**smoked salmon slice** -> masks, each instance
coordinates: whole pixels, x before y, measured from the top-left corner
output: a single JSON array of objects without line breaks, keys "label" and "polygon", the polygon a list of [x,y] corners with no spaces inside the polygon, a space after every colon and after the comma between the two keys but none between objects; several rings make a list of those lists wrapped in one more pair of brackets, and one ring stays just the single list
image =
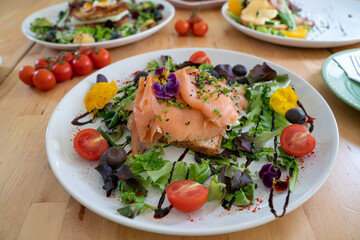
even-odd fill
[{"label": "smoked salmon slice", "polygon": [[[194,69],[190,70],[185,68],[174,72],[181,83],[179,94],[170,100],[172,104],[167,101],[156,97],[153,88],[153,79],[150,74],[146,80],[144,77],[140,79],[136,97],[132,105],[133,116],[131,145],[133,154],[139,154],[157,144],[160,140],[165,138],[167,142],[203,140],[226,135],[226,126],[235,124],[240,116],[240,112],[247,103],[243,96],[244,92],[242,88],[229,90],[227,96],[223,93],[209,95],[219,87],[210,85],[203,87],[204,93],[201,95],[208,98],[208,102],[201,98],[197,98],[199,89],[195,84],[196,80],[194,76],[189,74],[194,74]],[[230,88],[222,82],[217,81],[221,88]]]}]

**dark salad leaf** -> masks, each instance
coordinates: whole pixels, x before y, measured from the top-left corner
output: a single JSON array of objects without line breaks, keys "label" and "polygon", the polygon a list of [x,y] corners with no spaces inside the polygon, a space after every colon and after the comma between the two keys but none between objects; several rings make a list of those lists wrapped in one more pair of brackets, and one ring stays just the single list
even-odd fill
[{"label": "dark salad leaf", "polygon": [[121,192],[125,192],[129,189],[137,193],[137,192],[146,197],[148,192],[142,185],[141,183],[141,179],[135,176],[135,174],[131,171],[130,167],[126,164],[124,164],[119,170],[118,174],[118,178],[119,178],[121,182],[120,185],[120,190]]},{"label": "dark salad leaf", "polygon": [[104,182],[104,186],[103,187],[106,192],[107,197],[109,197],[110,196],[113,189],[116,189],[118,182],[118,178],[115,174],[112,168],[104,163],[100,163],[95,169],[99,172],[102,177]]},{"label": "dark salad leaf", "polygon": [[271,68],[264,62],[263,65],[258,64],[249,72],[248,79],[251,85],[251,83],[253,83],[257,82],[270,81],[275,79],[277,75],[276,71]]},{"label": "dark salad leaf", "polygon": [[145,211],[148,208],[156,210],[155,209],[155,208],[147,204],[143,203],[134,203],[130,205],[128,205],[126,206],[117,210],[120,214],[126,217],[131,218],[131,219]]},{"label": "dark salad leaf", "polygon": [[253,153],[253,143],[250,141],[249,141],[240,135],[240,136],[234,138],[232,142],[239,150],[250,153]]},{"label": "dark salad leaf", "polygon": [[227,64],[220,64],[216,66],[215,66],[214,70],[218,73],[220,77],[222,77],[226,79],[228,84],[232,84],[236,82],[236,77],[233,73],[231,65]]}]

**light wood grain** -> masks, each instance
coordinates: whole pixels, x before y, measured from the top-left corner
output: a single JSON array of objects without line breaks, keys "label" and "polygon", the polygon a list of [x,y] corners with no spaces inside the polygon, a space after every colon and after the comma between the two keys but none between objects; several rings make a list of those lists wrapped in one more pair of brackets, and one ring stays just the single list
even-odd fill
[{"label": "light wood grain", "polygon": [[334,113],[339,127],[340,141],[338,156],[333,170],[322,188],[302,206],[280,219],[249,230],[215,236],[189,237],[162,235],[129,228],[112,222],[99,216],[82,206],[67,193],[57,180],[48,165],[45,147],[45,134],[48,121],[55,107],[64,95],[84,77],[76,77],[58,85],[49,92],[42,92],[24,85],[17,77],[17,72],[21,66],[34,63],[38,57],[53,56],[58,52],[30,42],[20,33],[20,24],[27,15],[34,11],[62,1],[28,1],[0,1],[0,33],[8,32],[0,41],[0,53],[6,60],[0,72],[0,105],[0,239],[151,239],[162,240],[169,239],[178,240],[182,239],[203,240],[227,239],[231,240],[254,239],[360,239],[360,112],[352,108],[337,98],[328,88],[321,77],[321,67],[326,58],[333,53],[346,49],[360,48],[360,44],[332,49],[306,49],[286,47],[263,42],[244,35],[236,30],[222,18],[219,9],[202,11],[203,16],[209,25],[209,31],[205,37],[196,37],[191,34],[183,37],[178,37],[173,27],[176,20],[180,18],[187,18],[191,11],[177,9],[176,16],[164,29],[143,41],[116,48],[110,50],[113,62],[135,55],[156,50],[186,47],[203,47],[227,49],[254,55],[270,60],[296,73],[310,83],[326,100]]}]

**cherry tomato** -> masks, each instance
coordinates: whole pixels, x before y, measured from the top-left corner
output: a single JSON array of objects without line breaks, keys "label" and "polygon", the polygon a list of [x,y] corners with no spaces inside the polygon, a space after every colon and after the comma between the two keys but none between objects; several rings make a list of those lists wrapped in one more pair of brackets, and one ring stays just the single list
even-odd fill
[{"label": "cherry tomato", "polygon": [[74,55],[72,53],[66,52],[60,52],[57,56],[58,59],[62,61],[65,61],[71,64],[74,58]]},{"label": "cherry tomato", "polygon": [[91,71],[93,67],[93,63],[89,57],[85,55],[77,55],[73,60],[72,65],[75,72],[79,75],[83,75],[87,74]]},{"label": "cherry tomato", "polygon": [[178,20],[175,24],[175,29],[179,35],[185,35],[189,32],[190,28],[190,24],[186,21],[183,19]]},{"label": "cherry tomato", "polygon": [[292,125],[287,126],[282,132],[280,136],[280,141],[281,145],[285,152],[291,155],[298,157],[303,156],[312,152],[315,147],[316,143],[316,141],[314,137],[308,131],[304,126],[296,124],[292,124]]},{"label": "cherry tomato", "polygon": [[203,21],[203,18],[198,14],[194,12],[190,15],[190,16],[188,20],[187,20],[190,25],[191,29],[192,29],[195,23]]},{"label": "cherry tomato", "polygon": [[84,158],[88,160],[98,160],[103,153],[108,149],[108,145],[107,141],[103,138],[100,132],[94,129],[85,129],[78,132],[73,141],[75,150],[82,158]]},{"label": "cherry tomato", "polygon": [[92,52],[90,56],[91,56],[91,59],[96,67],[99,68],[101,68],[110,64],[111,58],[111,56],[109,52],[105,49],[101,48],[102,49],[97,49]]},{"label": "cherry tomato", "polygon": [[51,58],[41,58],[37,60],[36,59],[35,65],[35,69],[44,68],[46,68],[53,62],[49,59]]},{"label": "cherry tomato", "polygon": [[34,75],[35,70],[32,66],[28,66],[28,65],[20,68],[18,75],[21,81],[30,86],[34,86],[32,78],[33,78],[33,73]]},{"label": "cherry tomato", "polygon": [[59,82],[63,82],[69,79],[73,76],[73,71],[72,66],[68,62],[59,60],[61,61],[60,62],[56,62],[52,67],[52,71],[55,76],[57,81]]},{"label": "cherry tomato", "polygon": [[203,21],[199,22],[197,22],[194,24],[192,29],[194,34],[197,36],[203,36],[207,33],[208,29],[208,24]]},{"label": "cherry tomato", "polygon": [[190,62],[202,64],[209,63],[211,63],[211,60],[210,59],[205,52],[201,51],[198,51],[191,55],[191,57],[189,59]]},{"label": "cherry tomato", "polygon": [[46,69],[43,68],[36,70],[33,75],[33,82],[36,87],[41,90],[46,91],[52,89],[56,84],[56,79],[53,73]]},{"label": "cherry tomato", "polygon": [[79,50],[74,53],[74,55],[75,57],[79,55],[85,55],[89,57],[91,57],[91,53],[93,52],[93,49],[89,47],[85,46],[86,47],[80,47]]},{"label": "cherry tomato", "polygon": [[208,188],[194,181],[190,180],[180,180],[171,183],[167,186],[166,191],[167,196],[169,201],[173,207],[180,211],[185,212],[190,212],[195,211],[201,208],[205,203],[207,199],[208,195]]}]

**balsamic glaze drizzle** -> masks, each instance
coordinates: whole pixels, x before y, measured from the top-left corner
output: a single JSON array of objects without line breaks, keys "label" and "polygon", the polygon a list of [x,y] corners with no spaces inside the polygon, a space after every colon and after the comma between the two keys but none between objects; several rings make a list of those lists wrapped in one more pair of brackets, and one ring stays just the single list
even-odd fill
[{"label": "balsamic glaze drizzle", "polygon": [[77,126],[81,126],[86,124],[91,123],[94,121],[95,117],[95,116],[91,119],[85,122],[80,122],[79,120],[85,117],[89,114],[91,113],[87,112],[83,114],[82,114],[74,119],[71,123],[72,124]]},{"label": "balsamic glaze drizzle", "polygon": [[[158,219],[166,216],[174,206],[171,205],[165,208],[161,208],[163,203],[165,199],[166,190],[165,190],[163,191],[158,203],[157,208],[155,211],[154,218],[158,218]],[[176,162],[178,162],[182,161],[188,152],[190,148],[186,148],[177,161],[173,163],[173,164],[172,168],[170,172],[170,176],[168,180],[169,185],[171,182],[172,177]],[[188,172],[186,177],[187,178],[188,176]]]},{"label": "balsamic glaze drizzle", "polygon": [[[276,217],[274,218],[279,218],[285,215],[286,214],[286,210],[289,202],[290,196],[290,188],[288,188],[288,191],[286,199],[283,207],[283,211],[281,215],[278,215],[275,209],[274,210],[273,199],[273,194],[274,188],[272,187],[270,192],[268,201],[271,213]],[[274,139],[274,151],[275,149],[274,158],[274,162],[276,163],[278,155],[277,152],[277,136],[275,136]],[[274,116],[275,111],[273,109],[272,114],[272,126],[271,131],[273,132],[275,129],[275,114]],[[291,177],[293,173],[293,169],[290,168],[289,172],[290,176]],[[304,109],[303,110],[307,117],[307,115]],[[299,105],[299,102],[298,103]]]},{"label": "balsamic glaze drizzle", "polygon": [[286,210],[289,202],[290,196],[290,189],[288,189],[288,191],[285,202],[283,207],[283,211],[281,215],[279,215],[277,214],[275,208],[274,210],[273,201],[273,192],[274,188],[271,188],[270,194],[269,197],[269,206],[271,211],[275,217],[275,218],[279,218],[285,215],[286,214]]},{"label": "balsamic glaze drizzle", "polygon": [[[298,100],[297,102],[298,106],[302,109],[306,116],[308,120],[308,121],[310,124],[309,132],[311,133],[314,129],[314,125],[311,116],[310,118],[306,111],[304,107],[300,101]],[[312,121],[309,121],[310,120]]]}]

